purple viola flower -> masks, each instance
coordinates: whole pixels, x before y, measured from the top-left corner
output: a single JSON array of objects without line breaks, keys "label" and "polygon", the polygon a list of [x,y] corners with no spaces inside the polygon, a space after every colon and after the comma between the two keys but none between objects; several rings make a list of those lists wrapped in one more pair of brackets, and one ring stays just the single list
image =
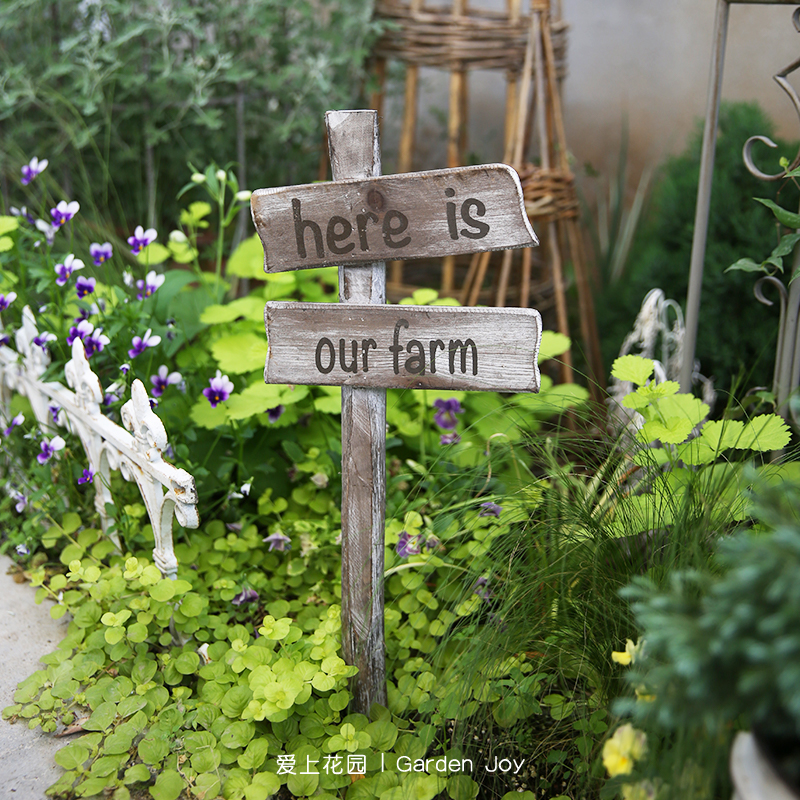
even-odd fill
[{"label": "purple viola flower", "polygon": [[15,549],[18,555],[24,556],[29,555],[30,552],[28,547],[23,543],[16,545]]},{"label": "purple viola flower", "polygon": [[50,212],[53,219],[53,225],[57,228],[59,228],[72,219],[79,210],[81,205],[76,201],[67,202],[62,200]]},{"label": "purple viola flower", "polygon": [[121,388],[120,384],[114,382],[106,390],[104,395],[103,404],[106,406],[112,405],[111,404],[120,400],[120,396],[117,394]]},{"label": "purple viola flower", "polygon": [[157,238],[157,231],[151,227],[145,231],[141,225],[136,227],[133,235],[128,237],[127,241],[131,248],[131,254],[137,255]]},{"label": "purple viola flower", "polygon": [[406,558],[412,555],[418,555],[421,551],[417,536],[411,536],[408,532],[404,530],[399,535],[398,541],[395,548],[397,555],[402,558]]},{"label": "purple viola flower", "polygon": [[84,268],[84,263],[82,260],[75,258],[74,254],[69,253],[65,258],[63,263],[56,264],[54,271],[57,273],[56,284],[63,287],[67,282],[73,272]]},{"label": "purple viola flower", "polygon": [[101,352],[104,348],[104,346],[110,343],[109,337],[102,333],[103,328],[99,327],[92,332],[89,336],[83,339],[86,357],[89,358],[97,352]]},{"label": "purple viola flower", "polygon": [[155,411],[157,408],[159,403],[157,399],[153,397],[149,397],[148,399],[151,410]]},{"label": "purple viola flower", "polygon": [[479,577],[476,581],[473,588],[473,594],[478,595],[481,599],[488,600],[492,595],[491,591],[489,588],[489,582],[487,577]]},{"label": "purple viola flower", "polygon": [[266,413],[267,413],[268,420],[271,424],[277,422],[285,411],[285,408],[282,404],[275,407],[268,409]]},{"label": "purple viola flower", "polygon": [[65,442],[63,438],[59,436],[55,436],[49,441],[45,438],[40,444],[40,448],[41,452],[37,455],[37,461],[41,464],[45,464],[54,456],[57,451],[64,449],[65,445]]},{"label": "purple viola flower", "polygon": [[235,388],[233,382],[229,380],[227,375],[222,375],[220,370],[217,370],[215,378],[210,379],[210,386],[202,391],[203,395],[208,399],[213,409],[221,402],[226,401]]},{"label": "purple viola flower", "polygon": [[10,292],[7,294],[0,294],[0,312],[8,309],[11,304],[16,299],[17,295],[15,292]]},{"label": "purple viola flower", "polygon": [[441,544],[440,540],[436,536],[428,535],[424,541],[424,546],[426,550],[430,551],[439,548]]},{"label": "purple viola flower", "polygon": [[27,507],[28,501],[25,495],[19,492],[15,492],[12,496],[12,499],[16,502],[15,509],[17,513],[21,513]]},{"label": "purple viola flower", "polygon": [[47,159],[40,160],[36,157],[33,157],[28,164],[23,166],[21,169],[22,175],[21,182],[23,185],[27,185],[46,169],[49,163]]},{"label": "purple viola flower", "polygon": [[14,428],[22,424],[25,419],[24,415],[21,413],[12,418],[9,425],[4,431],[2,435],[7,436],[12,432]]},{"label": "purple viola flower", "polygon": [[456,414],[462,413],[463,409],[458,400],[454,398],[448,399],[437,398],[434,402],[434,407],[438,410],[434,416],[434,422],[441,428],[447,430],[451,430],[455,428],[457,424]]},{"label": "purple viola flower", "polygon": [[154,397],[160,397],[169,385],[181,384],[182,378],[181,374],[177,372],[169,373],[167,365],[161,365],[158,370],[158,374],[149,377],[153,386],[151,393]]},{"label": "purple viola flower", "polygon": [[244,589],[231,600],[231,603],[236,606],[240,606],[245,603],[250,603],[258,601],[259,597],[258,593],[251,588]]},{"label": "purple viola flower", "polygon": [[102,243],[104,244],[94,243],[90,244],[89,250],[95,266],[100,266],[106,261],[111,259],[113,255],[112,245],[108,242]]},{"label": "purple viola flower", "polygon": [[44,332],[33,338],[33,343],[41,348],[43,352],[48,353],[48,343],[52,341],[56,341],[57,339],[56,335],[48,332]]},{"label": "purple viola flower", "polygon": [[84,484],[91,483],[95,477],[95,473],[89,468],[85,468],[83,471],[81,476],[77,479],[78,484]]},{"label": "purple viola flower", "polygon": [[31,226],[35,226],[36,221],[32,214],[28,210],[26,206],[18,208],[12,206],[9,210],[12,216],[19,216],[25,219]]},{"label": "purple viola flower", "polygon": [[443,445],[455,444],[461,441],[461,438],[459,434],[455,432],[440,435],[440,444]]},{"label": "purple viola flower", "polygon": [[58,425],[59,421],[59,415],[61,411],[61,406],[54,403],[49,405],[48,410],[50,414],[53,421],[53,424]]},{"label": "purple viola flower", "polygon": [[153,269],[147,273],[145,280],[136,280],[136,286],[139,291],[136,298],[141,301],[155,293],[165,280],[165,275],[158,275]]},{"label": "purple viola flower", "polygon": [[96,283],[96,278],[86,278],[79,276],[76,282],[76,293],[79,299],[82,299],[95,291]]},{"label": "purple viola flower", "polygon": [[130,364],[126,363],[120,365],[120,371],[121,371],[123,375],[127,375],[131,368]]},{"label": "purple viola flower", "polygon": [[291,549],[291,538],[279,531],[277,531],[262,539],[262,541],[269,544],[269,551],[277,550],[283,552]]},{"label": "purple viola flower", "polygon": [[485,502],[480,505],[481,510],[478,515],[480,517],[499,517],[502,511],[502,506],[499,505],[492,502]]},{"label": "purple viola flower", "polygon": [[94,325],[87,320],[80,320],[77,325],[71,326],[66,339],[67,346],[71,348],[74,341],[79,338],[85,341],[87,337],[91,335],[94,329]]},{"label": "purple viola flower", "polygon": [[132,348],[128,350],[128,354],[131,359],[135,358],[143,353],[149,347],[155,347],[160,343],[161,337],[156,335],[152,335],[152,329],[148,329],[143,337],[135,336],[132,340]]}]

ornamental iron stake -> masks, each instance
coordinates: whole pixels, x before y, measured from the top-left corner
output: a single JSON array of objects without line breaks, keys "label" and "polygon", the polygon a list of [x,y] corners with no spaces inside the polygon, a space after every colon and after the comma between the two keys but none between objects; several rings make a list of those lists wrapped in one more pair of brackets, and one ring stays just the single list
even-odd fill
[{"label": "ornamental iron stake", "polygon": [[700,168],[686,307],[686,319],[683,357],[680,374],[681,392],[691,392],[699,317],[700,302],[708,226],[718,120],[730,4],[797,5],[796,0],[717,0],[712,51]]}]

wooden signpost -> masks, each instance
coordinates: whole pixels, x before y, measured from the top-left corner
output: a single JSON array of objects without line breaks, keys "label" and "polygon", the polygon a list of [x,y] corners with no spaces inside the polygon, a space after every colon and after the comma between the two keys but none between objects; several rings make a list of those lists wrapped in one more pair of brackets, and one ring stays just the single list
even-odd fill
[{"label": "wooden signpost", "polygon": [[373,703],[386,704],[383,581],[384,566],[386,387],[531,392],[539,391],[538,354],[542,322],[537,310],[385,305],[385,259],[409,259],[532,246],[538,243],[525,212],[519,178],[512,168],[499,164],[381,177],[376,111],[329,111],[326,116],[333,179],[331,183],[258,190],[251,197],[252,216],[264,247],[267,273],[339,264],[339,304],[267,302],[265,320],[269,347],[265,367],[265,382],[342,386],[342,630],[344,659],[360,669],[352,684],[352,711],[368,714]]}]

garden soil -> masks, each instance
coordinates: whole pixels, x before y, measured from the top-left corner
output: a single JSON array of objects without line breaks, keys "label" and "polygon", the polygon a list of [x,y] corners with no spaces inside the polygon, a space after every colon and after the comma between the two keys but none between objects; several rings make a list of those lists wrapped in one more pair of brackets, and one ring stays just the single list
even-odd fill
[{"label": "garden soil", "polygon": [[[54,621],[49,614],[50,603],[35,605],[35,589],[27,583],[17,583],[9,572],[13,563],[7,556],[0,556],[0,666],[0,708],[12,705],[16,684],[43,666],[38,663],[39,658],[53,651],[66,633],[67,623],[65,619]],[[68,742],[69,738],[59,739],[38,730],[30,731],[24,719],[13,724],[0,720],[0,796],[20,800],[44,800],[47,787],[54,783],[63,771],[54,761],[54,753]]]}]

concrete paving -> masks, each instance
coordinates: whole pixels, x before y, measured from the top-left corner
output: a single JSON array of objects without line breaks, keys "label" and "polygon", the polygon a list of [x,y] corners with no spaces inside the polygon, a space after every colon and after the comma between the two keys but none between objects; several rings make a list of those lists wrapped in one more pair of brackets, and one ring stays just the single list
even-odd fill
[{"label": "concrete paving", "polygon": [[[35,589],[27,583],[17,583],[8,571],[13,562],[6,556],[0,556],[0,708],[13,704],[13,697],[17,684],[42,666],[38,662],[39,658],[53,651],[66,633],[67,624],[64,619],[56,621],[49,616],[50,603],[35,604]],[[19,719],[14,725],[0,719],[0,796],[21,800],[44,800],[46,789],[58,779],[63,770],[54,763],[54,753],[69,741],[42,733],[41,729],[28,730],[27,721]]]}]

